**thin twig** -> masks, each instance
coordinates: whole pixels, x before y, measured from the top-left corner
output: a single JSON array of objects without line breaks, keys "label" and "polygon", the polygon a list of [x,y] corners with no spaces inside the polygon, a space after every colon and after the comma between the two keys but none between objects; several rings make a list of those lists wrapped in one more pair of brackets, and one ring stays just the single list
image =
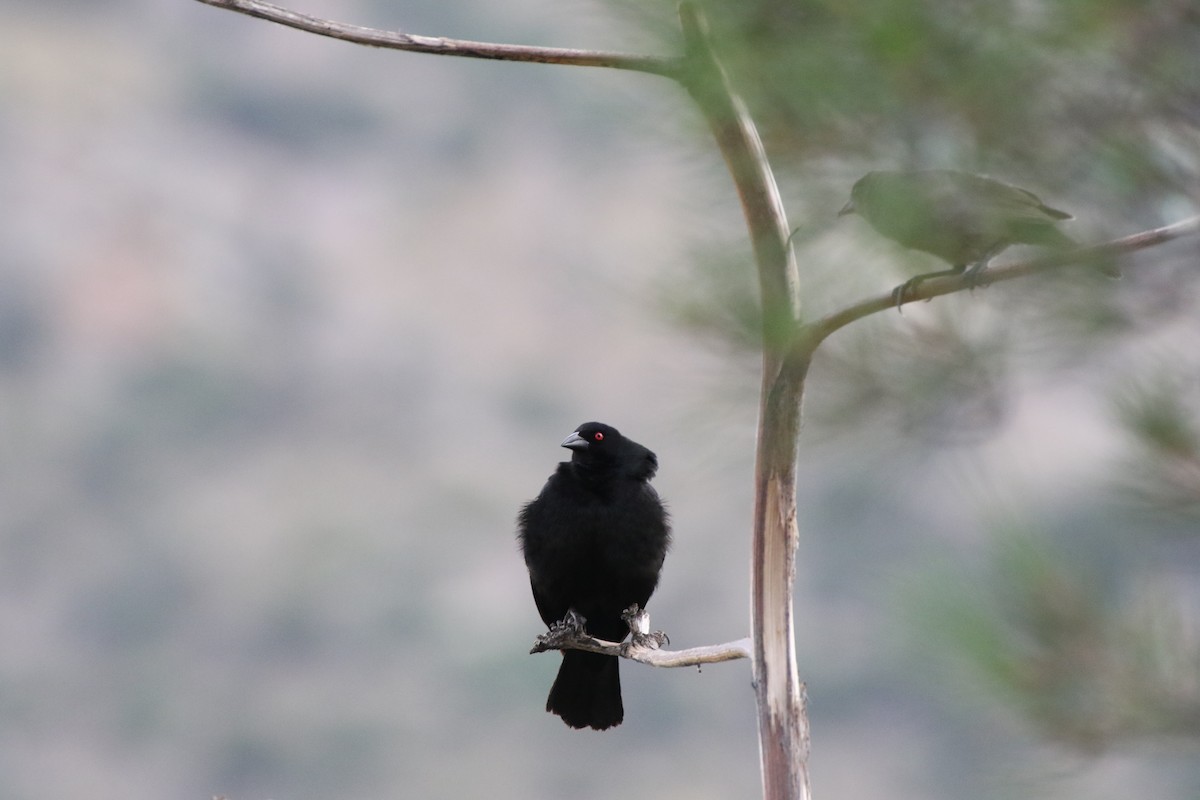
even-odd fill
[{"label": "thin twig", "polygon": [[540,636],[529,653],[574,649],[626,658],[656,667],[670,668],[702,665],[751,657],[751,638],[746,638],[722,644],[704,646],[672,651],[637,644],[633,642],[619,643],[602,640],[584,635],[563,635],[550,639]]},{"label": "thin twig", "polygon": [[680,59],[613,52],[491,43],[403,33],[337,22],[289,10],[261,0],[198,0],[203,3],[323,36],[369,46],[432,54],[484,59],[613,68],[659,75],[678,79],[682,63]]},{"label": "thin twig", "polygon": [[[973,288],[1011,280],[1066,265],[1101,261],[1106,258],[1155,246],[1170,240],[1200,233],[1200,215],[1162,227],[1141,232],[1103,243],[1045,255],[1012,264],[986,269],[972,280],[963,275],[948,276],[929,280],[904,294],[904,305]],[[832,333],[859,319],[897,306],[894,296],[889,294],[862,301],[825,317],[804,327],[804,335],[797,338],[798,345],[811,350]]]},{"label": "thin twig", "polygon": [[551,626],[547,632],[538,636],[529,654],[558,650],[575,649],[626,658],[657,667],[675,667],[692,666],[751,657],[752,640],[748,638],[720,645],[703,646],[679,651],[667,651],[660,649],[662,644],[669,643],[669,638],[661,631],[651,632],[648,610],[634,604],[622,612],[621,617],[628,627],[631,635],[629,642],[622,643],[600,640],[586,633],[586,620],[572,609],[563,620]]}]

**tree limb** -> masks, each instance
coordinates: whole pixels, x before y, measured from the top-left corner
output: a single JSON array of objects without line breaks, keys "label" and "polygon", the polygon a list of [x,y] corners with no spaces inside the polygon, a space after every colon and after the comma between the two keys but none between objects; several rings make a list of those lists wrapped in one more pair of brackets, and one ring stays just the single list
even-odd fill
[{"label": "tree limb", "polygon": [[674,651],[661,649],[632,641],[619,643],[596,639],[590,636],[565,633],[552,639],[549,635],[540,636],[529,653],[533,654],[555,650],[574,649],[626,658],[656,667],[670,668],[702,665],[751,657],[751,638],[746,638],[722,644],[703,646]]},{"label": "tree limb", "polygon": [[[997,267],[988,267],[972,281],[963,275],[934,278],[922,283],[904,294],[903,305],[970,289],[1007,281],[1067,265],[1100,261],[1106,258],[1155,246],[1171,240],[1200,233],[1200,216],[1179,221],[1170,225],[1133,234],[1103,243],[1042,255],[1032,259]],[[861,318],[897,307],[894,295],[890,294],[862,301],[802,327],[796,341],[797,347],[807,350],[808,354],[832,333]]]},{"label": "tree limb", "polygon": [[630,641],[621,643],[601,640],[591,636],[585,630],[586,620],[572,609],[564,619],[552,625],[546,633],[538,636],[530,654],[556,650],[576,649],[630,659],[658,667],[675,667],[692,666],[751,657],[751,642],[749,638],[723,644],[699,647],[678,651],[665,651],[660,649],[662,644],[670,641],[662,631],[650,632],[649,613],[636,603],[623,611],[622,618],[628,626],[631,636]]},{"label": "tree limb", "polygon": [[289,10],[261,0],[198,0],[203,3],[323,36],[368,46],[431,54],[484,59],[613,68],[640,72],[678,79],[681,65],[681,59],[603,51],[501,44],[410,34],[336,22]]},{"label": "tree limb", "polygon": [[789,229],[779,192],[761,141],[748,110],[733,89],[710,44],[703,20],[692,2],[679,5],[688,64],[684,83],[704,116],[725,159],[741,201],[757,266],[763,319],[763,356],[754,486],[755,495],[751,561],[751,613],[754,685],[758,712],[761,767],[765,800],[807,800],[811,796],[808,765],[809,733],[805,696],[796,665],[793,608],[796,550],[798,539],[795,481],[801,403],[809,358],[794,342],[799,323],[797,266],[788,243]]}]

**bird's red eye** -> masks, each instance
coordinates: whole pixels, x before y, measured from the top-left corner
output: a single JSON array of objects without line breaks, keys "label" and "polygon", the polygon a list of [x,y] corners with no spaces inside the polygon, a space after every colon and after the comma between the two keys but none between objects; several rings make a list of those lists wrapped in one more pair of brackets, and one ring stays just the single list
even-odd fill
[{"label": "bird's red eye", "polygon": [[598,442],[604,440],[604,435],[600,432],[596,432],[593,437],[594,441]]}]

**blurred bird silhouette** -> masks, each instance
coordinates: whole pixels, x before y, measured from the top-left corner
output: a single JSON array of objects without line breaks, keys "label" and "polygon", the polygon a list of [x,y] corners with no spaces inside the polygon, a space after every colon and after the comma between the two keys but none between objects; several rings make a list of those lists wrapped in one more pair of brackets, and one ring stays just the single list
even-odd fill
[{"label": "blurred bird silhouette", "polygon": [[880,171],[868,173],[853,185],[850,199],[837,216],[858,212],[878,233],[908,248],[930,253],[952,264],[950,269],[921,274],[903,283],[892,294],[898,306],[922,281],[936,277],[963,274],[971,281],[986,267],[990,259],[1012,244],[1026,244],[1058,249],[1074,247],[1076,243],[1056,226],[1073,215],[1046,205],[1034,193],[996,180],[954,170]]}]

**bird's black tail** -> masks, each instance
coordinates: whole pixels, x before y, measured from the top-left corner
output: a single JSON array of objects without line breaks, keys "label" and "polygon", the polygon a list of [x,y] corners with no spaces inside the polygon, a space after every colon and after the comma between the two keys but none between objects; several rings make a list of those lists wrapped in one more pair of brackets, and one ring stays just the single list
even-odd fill
[{"label": "bird's black tail", "polygon": [[623,717],[623,705],[621,695],[618,658],[584,651],[568,650],[563,652],[563,660],[547,701],[546,710],[561,717],[568,726],[579,729],[587,727],[602,730],[621,724]]}]

